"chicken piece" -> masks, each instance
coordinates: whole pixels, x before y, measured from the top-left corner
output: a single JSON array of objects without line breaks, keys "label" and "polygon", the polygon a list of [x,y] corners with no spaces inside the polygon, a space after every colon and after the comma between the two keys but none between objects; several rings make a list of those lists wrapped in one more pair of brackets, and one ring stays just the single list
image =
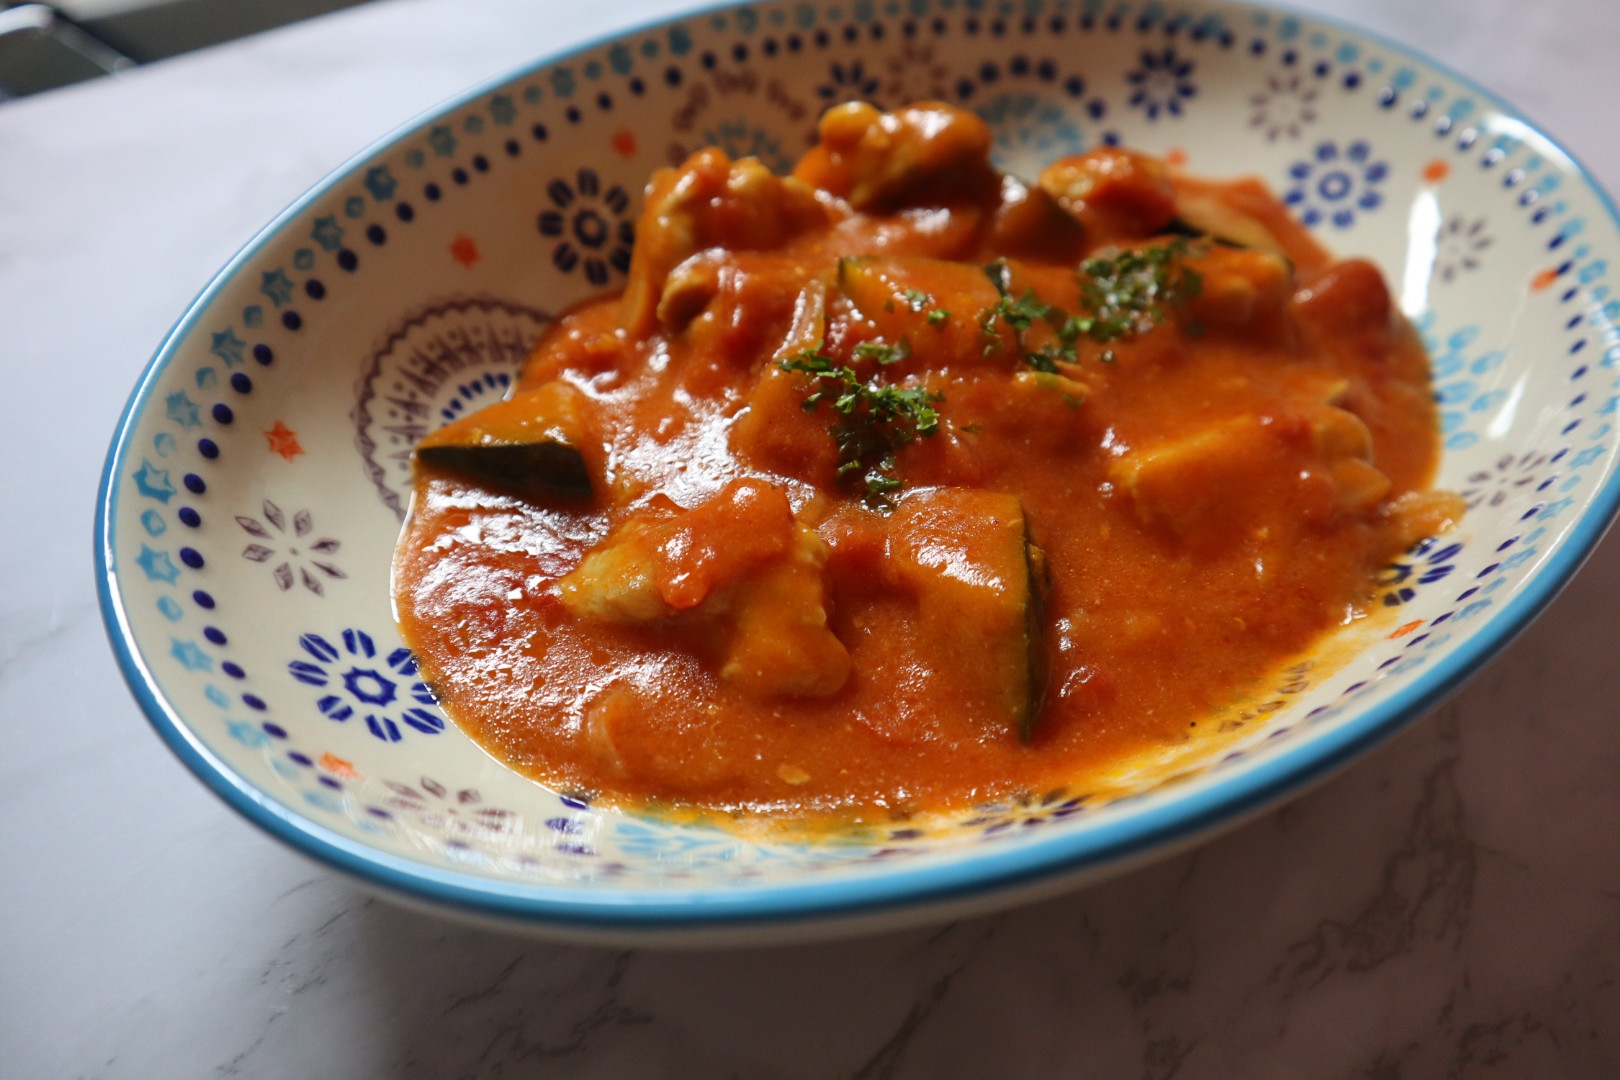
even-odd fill
[{"label": "chicken piece", "polygon": [[969,688],[963,705],[1027,740],[1032,733],[1044,691],[1046,670],[1042,609],[1045,578],[1043,553],[1029,538],[1027,521],[1017,497],[985,490],[944,488],[918,493],[905,500],[890,520],[890,570],[900,587],[917,596],[919,633],[929,640],[935,665],[955,672]]},{"label": "chicken piece", "polygon": [[822,577],[828,550],[813,530],[796,522],[784,493],[760,481],[738,479],[703,504],[663,519],[633,518],[559,582],[563,605],[577,616],[630,625],[680,622],[696,632],[686,635],[691,641],[717,642],[720,677],[756,695],[820,696],[838,691],[849,675],[849,654],[827,626],[827,599]]},{"label": "chicken piece", "polygon": [[836,482],[837,452],[835,444],[827,438],[827,421],[803,409],[804,393],[802,375],[781,369],[781,362],[823,346],[827,329],[827,285],[814,279],[802,289],[796,301],[793,321],[773,358],[775,362],[763,366],[747,394],[746,406],[738,415],[728,438],[734,452],[758,468],[828,486]]},{"label": "chicken piece", "polygon": [[1110,466],[1110,480],[1132,499],[1139,520],[1152,527],[1161,527],[1185,537],[1222,507],[1230,505],[1262,475],[1277,451],[1267,445],[1269,434],[1255,417],[1244,416],[1198,433],[1126,453]]},{"label": "chicken piece", "polygon": [[1200,276],[1199,292],[1184,303],[1185,317],[1207,328],[1247,328],[1273,317],[1285,308],[1295,290],[1292,267],[1282,256],[1267,250],[1210,245],[1207,250],[1188,256],[1185,266]]},{"label": "chicken piece", "polygon": [[825,411],[811,413],[802,407],[806,396],[805,376],[770,364],[762,368],[746,399],[746,407],[739,412],[729,434],[730,450],[753,468],[789,476],[829,490],[838,485],[838,446],[828,433],[829,423]]},{"label": "chicken piece", "polygon": [[678,264],[667,276],[656,307],[658,321],[668,333],[680,333],[708,306],[721,289],[722,274],[728,254],[719,248],[701,251]]},{"label": "chicken piece", "polygon": [[1367,517],[1377,509],[1392,487],[1389,478],[1372,463],[1372,435],[1360,418],[1345,410],[1323,404],[1287,417],[1241,415],[1204,431],[1126,453],[1110,466],[1110,480],[1133,500],[1138,518],[1148,527],[1164,529],[1185,540],[1216,544],[1233,537],[1236,524],[1254,516],[1243,507],[1279,500],[1298,507],[1303,518],[1319,520],[1339,515]]},{"label": "chicken piece", "polygon": [[840,690],[850,675],[850,655],[829,628],[823,573],[828,557],[827,545],[810,528],[795,524],[785,557],[764,564],[758,572],[742,578],[724,602],[728,626],[720,672],[722,678],[757,696],[824,696]]},{"label": "chicken piece", "polygon": [[992,138],[987,124],[975,114],[938,102],[924,102],[887,114],[864,102],[851,102],[828,109],[819,122],[820,144],[803,157],[793,173],[796,178],[848,201],[857,210],[883,213],[914,205],[938,205],[993,197],[1000,180],[988,161]]},{"label": "chicken piece", "polygon": [[624,624],[650,623],[673,615],[676,611],[659,593],[656,577],[658,561],[666,536],[657,522],[645,519],[632,519],[617,531],[607,542],[588,553],[579,565],[560,580],[559,587],[564,606],[577,616]]},{"label": "chicken piece", "polygon": [[1328,335],[1342,335],[1366,332],[1386,332],[1391,328],[1394,307],[1382,274],[1374,264],[1362,259],[1348,259],[1336,264],[1325,273],[1312,280],[1294,295],[1300,320]]},{"label": "chicken piece", "polygon": [[1039,187],[1031,187],[1015,176],[1007,175],[1002,178],[1001,199],[989,230],[988,249],[996,255],[1037,261],[1073,264],[1079,261],[1085,242],[1085,232],[1079,221],[1049,192]]},{"label": "chicken piece", "polygon": [[[710,147],[693,155],[678,169],[659,169],[649,182],[623,301],[623,323],[632,336],[644,336],[653,329],[670,272],[698,253],[718,246],[734,251],[774,248],[796,234],[826,226],[829,218],[812,189],[799,180],[776,176],[754,157],[732,161],[723,151]],[[690,301],[676,305],[672,312],[691,307]]]},{"label": "chicken piece", "polygon": [[1407,492],[1391,501],[1386,511],[1396,547],[1404,551],[1419,541],[1449,531],[1463,518],[1467,503],[1458,495],[1449,491],[1427,490]]},{"label": "chicken piece", "polygon": [[1176,197],[1166,167],[1159,159],[1134,151],[1105,146],[1074,156],[1060,159],[1045,167],[1039,178],[1039,185],[1080,221],[1094,242],[1105,243],[1150,237],[1164,231],[1176,213]]}]

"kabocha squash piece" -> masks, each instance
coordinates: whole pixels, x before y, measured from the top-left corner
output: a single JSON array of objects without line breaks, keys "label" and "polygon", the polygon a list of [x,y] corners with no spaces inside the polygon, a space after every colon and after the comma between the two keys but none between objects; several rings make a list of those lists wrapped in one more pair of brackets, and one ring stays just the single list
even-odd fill
[{"label": "kabocha squash piece", "polygon": [[1047,665],[1043,629],[1044,554],[1031,540],[1023,508],[1015,496],[975,489],[947,488],[917,493],[903,502],[891,520],[890,558],[899,586],[916,594],[923,631],[934,641],[949,641],[949,654],[933,657],[935,666],[980,674],[977,689],[963,706],[1016,733],[1025,742],[1033,733],[1045,688]]},{"label": "kabocha squash piece", "polygon": [[419,443],[413,456],[418,468],[449,471],[525,498],[561,497],[575,499],[589,498],[594,486],[581,447],[587,442],[580,410],[581,393],[568,383],[556,382],[497,404],[441,428]]},{"label": "kabocha squash piece", "polygon": [[999,349],[986,353],[987,340],[980,326],[981,314],[995,305],[1000,296],[982,269],[976,265],[910,256],[862,256],[841,258],[838,263],[837,289],[876,331],[877,339],[899,350],[898,360],[916,356],[921,369],[939,368],[950,364],[1005,363],[1005,357]]}]

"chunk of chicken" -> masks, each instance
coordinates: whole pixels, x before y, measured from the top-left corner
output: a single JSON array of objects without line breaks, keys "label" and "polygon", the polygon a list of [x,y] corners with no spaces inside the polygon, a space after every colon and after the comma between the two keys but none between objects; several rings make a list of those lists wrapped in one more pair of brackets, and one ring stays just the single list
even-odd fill
[{"label": "chunk of chicken", "polygon": [[975,114],[938,102],[924,102],[887,114],[864,102],[851,102],[828,109],[819,123],[820,144],[801,160],[793,176],[844,199],[860,211],[887,212],[909,205],[935,205],[996,192],[999,179],[988,161],[992,138],[987,124]]},{"label": "chunk of chicken", "polygon": [[1373,445],[1368,427],[1355,414],[1326,404],[1282,418],[1256,415],[1240,416],[1193,434],[1129,452],[1114,462],[1109,478],[1132,499],[1139,519],[1149,527],[1165,529],[1190,542],[1217,543],[1230,539],[1236,526],[1249,516],[1243,506],[1267,500],[1284,500],[1298,507],[1306,519],[1344,515],[1367,517],[1376,511],[1391,489],[1390,479],[1372,463]]},{"label": "chunk of chicken", "polygon": [[1376,266],[1365,260],[1352,258],[1336,264],[1297,292],[1293,298],[1301,320],[1327,335],[1343,335],[1367,332],[1384,333],[1391,329],[1394,306],[1382,274]]},{"label": "chunk of chicken", "polygon": [[729,623],[720,670],[721,677],[757,696],[824,696],[838,691],[847,680],[851,665],[847,650],[829,628],[823,573],[828,557],[828,547],[812,529],[795,524],[790,545],[784,556],[741,579],[722,604]]},{"label": "chunk of chicken", "polygon": [[[776,176],[754,157],[733,161],[720,149],[708,148],[693,155],[678,169],[659,169],[650,179],[623,301],[623,321],[630,334],[641,337],[652,330],[670,273],[697,253],[719,246],[732,251],[774,248],[798,233],[827,225],[827,213],[809,186],[793,178]],[[677,306],[695,311],[688,299]]]},{"label": "chunk of chicken", "polygon": [[796,522],[785,494],[763,482],[739,479],[704,504],[663,519],[637,518],[624,525],[559,582],[563,604],[577,616],[630,625],[662,623],[692,627],[691,640],[716,643],[720,677],[756,695],[822,696],[837,691],[849,676],[849,654],[827,626],[827,599],[822,577],[828,549],[814,531]]},{"label": "chunk of chicken", "polygon": [[1163,161],[1139,152],[1105,146],[1074,156],[1060,159],[1045,167],[1039,178],[1039,185],[1082,223],[1094,241],[1103,242],[1144,238],[1162,232],[1175,216],[1175,193]]},{"label": "chunk of chicken", "polygon": [[1395,544],[1400,550],[1404,550],[1421,540],[1447,532],[1461,520],[1466,510],[1466,503],[1459,495],[1447,491],[1429,490],[1408,492],[1391,501],[1387,511]]},{"label": "chunk of chicken", "polygon": [[1068,212],[1051,193],[1037,186],[1031,187],[1016,177],[1008,175],[1002,178],[1001,197],[989,230],[988,247],[998,256],[1071,264],[1078,262],[1085,242],[1085,232],[1078,219]]},{"label": "chunk of chicken", "polygon": [[1272,317],[1285,309],[1294,291],[1293,269],[1283,256],[1268,250],[1210,245],[1207,249],[1188,258],[1185,265],[1201,277],[1199,292],[1185,302],[1184,311],[1186,317],[1208,328],[1247,328]]},{"label": "chunk of chicken", "polygon": [[673,615],[676,609],[660,594],[657,578],[658,560],[668,533],[658,523],[645,519],[633,519],[620,528],[607,542],[588,553],[582,562],[559,582],[563,604],[576,615],[603,621],[630,624],[650,623]]}]

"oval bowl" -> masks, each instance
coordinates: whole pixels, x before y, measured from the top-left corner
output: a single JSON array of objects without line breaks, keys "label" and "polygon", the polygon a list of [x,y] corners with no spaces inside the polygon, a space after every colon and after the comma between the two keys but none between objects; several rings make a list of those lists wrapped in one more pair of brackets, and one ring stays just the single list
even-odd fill
[{"label": "oval bowl", "polygon": [[[1617,312],[1606,261],[1620,253],[1613,205],[1572,158],[1489,92],[1399,47],[1338,25],[1264,8],[1218,3],[884,0],[788,2],[720,8],[620,35],[477,88],[394,133],[329,176],[250,241],[182,316],[140,380],[113,439],[99,498],[97,558],[103,613],[128,683],[161,736],[207,785],[267,832],[388,896],[472,919],[582,941],[680,944],[773,941],[867,931],[1006,906],[1162,856],[1273,804],[1397,731],[1480,667],[1547,605],[1599,539],[1615,510]],[[1166,155],[1207,176],[1259,174],[1336,253],[1374,257],[1431,348],[1445,446],[1437,485],[1462,492],[1471,509],[1458,532],[1417,546],[1384,572],[1377,616],[1219,714],[1210,734],[1117,770],[1102,783],[806,843],[626,813],[546,789],[499,765],[438,712],[392,619],[388,566],[409,490],[409,449],[424,432],[501,394],[538,333],[564,307],[623,282],[642,185],[651,170],[709,142],[782,169],[808,145],[820,110],[854,96],[889,104],[940,97],[978,110],[993,126],[999,163],[1028,175],[1054,157],[1113,140]]]}]

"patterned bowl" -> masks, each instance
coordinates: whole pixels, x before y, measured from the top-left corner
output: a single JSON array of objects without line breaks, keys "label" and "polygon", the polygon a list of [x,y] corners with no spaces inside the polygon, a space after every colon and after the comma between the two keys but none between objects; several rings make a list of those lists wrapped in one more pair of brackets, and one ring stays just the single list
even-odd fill
[{"label": "patterned bowl", "polygon": [[[627,33],[471,91],[369,149],[313,189],[245,246],[182,317],[141,379],[113,440],[100,495],[97,566],[105,621],[131,687],[164,740],[226,802],[292,846],[395,898],[546,934],[593,941],[720,942],[848,933],[1002,906],[1162,855],[1290,795],[1408,723],[1483,664],[1546,605],[1596,543],[1615,510],[1620,297],[1610,298],[1609,259],[1620,254],[1614,206],[1570,157],[1489,92],[1394,45],[1294,14],[1202,0],[786,0],[723,8]],[[1167,155],[1209,176],[1257,172],[1332,249],[1376,258],[1431,347],[1446,448],[1438,484],[1464,493],[1471,510],[1457,533],[1419,545],[1384,573],[1381,614],[1218,715],[1206,734],[1075,790],[810,843],[660,820],[564,797],[505,769],[444,720],[391,618],[388,567],[409,487],[408,450],[428,430],[500,395],[542,327],[566,305],[623,282],[641,187],[651,169],[710,142],[782,168],[807,146],[820,109],[855,96],[888,104],[939,97],[976,109],[993,125],[1001,163],[1029,175],[1051,157],[1115,140]]]}]

